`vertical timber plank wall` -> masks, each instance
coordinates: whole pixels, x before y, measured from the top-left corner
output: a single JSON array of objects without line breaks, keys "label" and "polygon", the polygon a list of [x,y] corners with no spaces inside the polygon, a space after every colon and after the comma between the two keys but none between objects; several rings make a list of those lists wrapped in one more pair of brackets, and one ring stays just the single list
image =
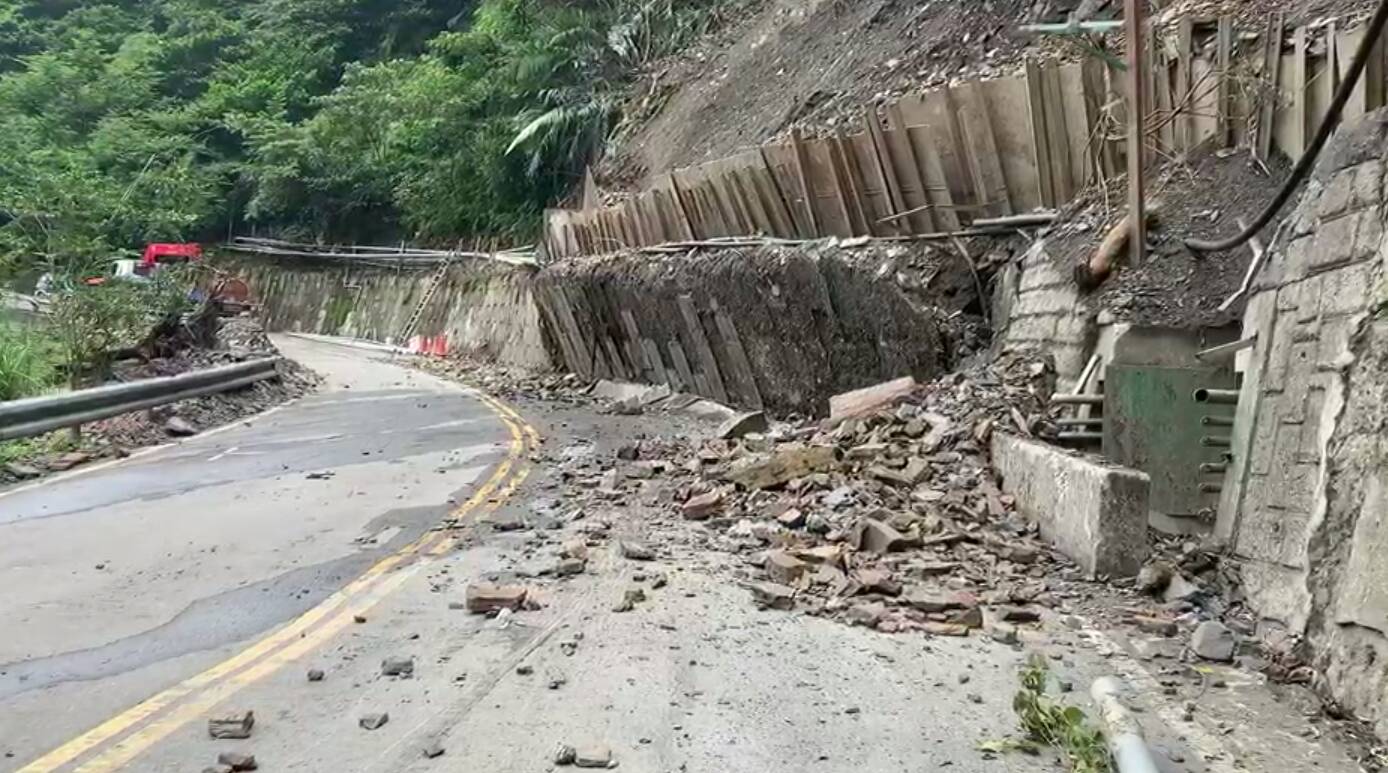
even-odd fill
[{"label": "vertical timber plank wall", "polygon": [[[1097,59],[1058,65],[1027,65],[1019,75],[934,89],[881,106],[869,108],[858,132],[811,139],[794,132],[789,139],[666,175],[649,191],[614,206],[580,210],[548,210],[543,242],[552,258],[592,255],[672,242],[761,235],[794,238],[906,235],[958,230],[976,217],[1063,206],[1085,185],[1123,173],[1122,133],[1125,89],[1119,76]],[[1324,115],[1332,93],[1363,35],[1363,24],[1334,23],[1288,29],[1276,18],[1240,30],[1232,20],[1190,17],[1172,21],[1150,47],[1148,145],[1177,158],[1203,147],[1249,146],[1262,158],[1275,148],[1296,161]],[[1376,109],[1385,103],[1385,48],[1381,40],[1345,112],[1348,119]]]}]

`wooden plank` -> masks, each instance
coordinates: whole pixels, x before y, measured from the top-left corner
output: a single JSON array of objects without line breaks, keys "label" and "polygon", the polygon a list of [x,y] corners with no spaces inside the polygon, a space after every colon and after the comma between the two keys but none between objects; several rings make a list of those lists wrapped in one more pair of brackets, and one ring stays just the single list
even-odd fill
[{"label": "wooden plank", "polygon": [[670,385],[673,389],[679,389],[671,380],[664,365],[659,349],[653,340],[643,336],[640,340],[640,345],[647,363],[654,375],[653,383]]},{"label": "wooden plank", "polygon": [[814,198],[820,236],[832,236],[849,237],[853,235],[851,222],[839,199],[833,160],[834,149],[832,141],[827,139],[808,140],[803,145],[807,176],[810,182],[811,194]]},{"label": "wooden plank", "polygon": [[1155,112],[1154,118],[1159,124],[1155,140],[1158,148],[1168,153],[1175,150],[1175,132],[1173,114],[1175,108],[1171,91],[1170,66],[1156,39],[1154,38],[1147,50],[1150,72],[1150,80],[1153,85],[1153,99],[1152,108]]},{"label": "wooden plank", "polygon": [[814,238],[821,235],[814,209],[814,201],[810,181],[806,172],[805,150],[800,129],[796,128],[791,130],[790,139],[794,157],[794,170],[799,182],[801,193],[803,197],[807,219],[807,231],[803,234],[807,238]]},{"label": "wooden plank", "polygon": [[[891,165],[881,127],[874,108],[870,106],[864,114],[863,122],[873,155],[873,168],[886,193],[887,215],[897,215],[907,210],[902,201],[899,182]],[[889,230],[895,233],[902,234],[909,232],[910,226],[897,217],[886,222]]]},{"label": "wooden plank", "polygon": [[1086,155],[1091,159],[1098,175],[1106,180],[1119,174],[1119,162],[1113,145],[1108,139],[1106,107],[1109,91],[1107,66],[1101,61],[1090,57],[1081,64],[1084,97],[1089,133],[1086,140]]},{"label": "wooden plank", "polygon": [[887,190],[879,172],[876,154],[870,137],[866,132],[848,137],[852,165],[857,171],[857,180],[866,212],[867,219],[874,235],[881,236],[895,235],[899,232],[892,227],[890,221],[883,221],[893,214]]},{"label": "wooden plank", "polygon": [[736,379],[739,383],[738,389],[745,403],[758,410],[764,407],[761,394],[757,385],[754,372],[733,321],[718,305],[714,298],[711,303],[716,326],[723,340],[730,362],[730,372],[738,374]]},{"label": "wooden plank", "polygon": [[1176,103],[1183,106],[1175,120],[1175,132],[1176,150],[1186,154],[1195,147],[1195,132],[1192,112],[1193,100],[1192,92],[1193,18],[1189,15],[1183,15],[1178,22],[1176,41],[1176,62],[1174,95]]},{"label": "wooden plank", "polygon": [[1141,266],[1144,262],[1146,244],[1144,186],[1146,152],[1145,147],[1144,119],[1147,113],[1143,79],[1145,18],[1146,0],[1125,0],[1125,28],[1127,47],[1127,68],[1129,101],[1127,114],[1128,217],[1131,229],[1129,240],[1131,266]]},{"label": "wooden plank", "polygon": [[605,354],[605,359],[600,359],[601,367],[609,373],[609,377],[624,380],[633,380],[633,376],[625,363],[618,353],[616,346],[609,336],[604,335],[599,338],[599,349]]},{"label": "wooden plank", "polygon": [[916,210],[909,220],[913,233],[928,233],[938,230],[931,212],[926,207],[931,204],[927,193],[919,159],[907,130],[906,119],[899,103],[892,103],[887,110],[887,120],[890,131],[886,133],[887,143],[901,189],[902,202],[908,210]]},{"label": "wooden plank", "polygon": [[1279,101],[1282,42],[1284,31],[1283,14],[1279,12],[1270,17],[1265,31],[1262,93],[1260,97],[1258,127],[1255,151],[1257,157],[1265,161],[1269,158],[1275,129],[1274,123]]},{"label": "wooden plank", "polygon": [[695,229],[694,224],[683,197],[681,189],[673,173],[666,175],[672,198],[672,202],[680,216],[688,239],[693,240],[706,238],[706,236]]},{"label": "wooden plank", "polygon": [[781,192],[795,227],[795,236],[803,238],[811,232],[800,179],[796,172],[796,150],[788,143],[784,144],[763,146],[762,150],[768,160],[768,166]]},{"label": "wooden plank", "polygon": [[987,102],[979,83],[966,82],[951,90],[958,101],[957,115],[968,156],[968,167],[981,203],[989,214],[1004,215],[1013,213],[1012,207],[988,112]]},{"label": "wooden plank", "polygon": [[[1336,39],[1336,70],[1338,81],[1342,83],[1363,38],[1365,28],[1360,25],[1353,28],[1339,30]],[[1365,114],[1369,110],[1367,96],[1368,68],[1352,88],[1351,95],[1343,109],[1343,120],[1349,121]]]},{"label": "wooden plank", "polygon": [[756,223],[758,233],[769,236],[775,235],[777,231],[775,223],[772,219],[766,203],[757,187],[753,170],[744,168],[734,171],[733,183],[749,207]]},{"label": "wooden plank", "polygon": [[955,101],[949,88],[945,86],[925,93],[922,102],[929,119],[925,125],[930,129],[932,144],[937,152],[946,178],[950,186],[951,199],[960,205],[978,202],[978,195],[975,190],[955,112]]},{"label": "wooden plank", "polygon": [[674,370],[684,385],[683,390],[692,392],[699,388],[691,369],[687,357],[682,347],[677,339],[670,339],[667,344]]},{"label": "wooden plank", "polygon": [[944,172],[942,163],[932,139],[932,134],[929,127],[921,126],[915,126],[907,128],[907,133],[915,150],[916,157],[921,160],[923,181],[929,202],[933,207],[932,216],[938,228],[944,231],[953,231],[961,229],[949,183]]},{"label": "wooden plank", "polygon": [[750,170],[764,204],[768,208],[768,212],[776,226],[775,234],[784,238],[793,238],[798,234],[793,215],[763,145],[757,152],[762,162],[760,167],[754,167]]},{"label": "wooden plank", "polygon": [[1050,146],[1046,124],[1045,91],[1042,71],[1034,61],[1027,60],[1024,67],[1024,77],[1027,82],[1029,127],[1032,139],[1033,158],[1038,171],[1038,194],[1044,206],[1053,208],[1058,204],[1051,172]]},{"label": "wooden plank", "polygon": [[553,288],[559,301],[556,305],[557,311],[567,328],[571,331],[573,343],[578,360],[575,370],[584,380],[593,380],[593,354],[573,314],[572,307],[572,300],[563,288]]},{"label": "wooden plank", "polygon": [[700,368],[707,382],[708,390],[704,393],[720,402],[727,403],[728,397],[716,358],[694,306],[692,295],[683,294],[678,297],[677,304],[688,334],[694,347],[694,353],[700,363]]},{"label": "wooden plank", "polygon": [[1070,63],[1056,67],[1062,99],[1062,111],[1066,117],[1065,134],[1070,163],[1071,179],[1075,191],[1097,180],[1096,161],[1089,153],[1089,141],[1095,127],[1095,122],[1090,112],[1085,93],[1084,69],[1081,63]]},{"label": "wooden plank", "polygon": [[862,155],[859,143],[852,137],[847,137],[840,131],[836,131],[836,142],[840,151],[840,161],[843,165],[853,195],[855,215],[859,218],[862,229],[860,233],[867,235],[876,234],[879,230],[875,223],[875,212],[867,191],[867,187],[863,173]]},{"label": "wooden plank", "polygon": [[1292,98],[1290,110],[1293,117],[1292,148],[1288,148],[1289,154],[1294,160],[1299,159],[1306,149],[1310,136],[1310,128],[1308,84],[1308,30],[1303,26],[1296,29],[1293,34],[1293,47],[1292,78],[1288,85]]},{"label": "wooden plank", "polygon": [[642,337],[632,312],[628,309],[621,309],[618,313],[618,318],[625,335],[624,345],[629,359],[640,374],[640,380],[649,383],[662,383],[655,380],[657,371],[649,360],[642,344]]},{"label": "wooden plank", "polygon": [[872,235],[872,229],[865,212],[864,205],[857,180],[856,167],[849,155],[850,151],[845,142],[841,131],[836,130],[833,140],[834,150],[834,163],[838,189],[842,196],[848,217],[855,235]]},{"label": "wooden plank", "polygon": [[1336,84],[1337,75],[1334,63],[1335,52],[1333,44],[1334,38],[1333,22],[1323,27],[1324,47],[1324,55],[1311,57],[1308,61],[1308,138],[1315,135],[1327,113]]},{"label": "wooden plank", "polygon": [[1072,177],[1065,102],[1061,89],[1059,68],[1053,65],[1048,65],[1042,69],[1045,100],[1047,139],[1050,147],[1051,177],[1057,206],[1068,203],[1077,190]]},{"label": "wooden plank", "polygon": [[[1038,194],[1037,169],[1033,159],[1032,138],[1027,123],[1021,119],[1027,109],[1027,84],[1022,76],[982,80],[978,85],[983,97],[1007,196],[1007,204],[1013,212],[1025,212],[1043,206]],[[1056,160],[1052,152],[1052,169]]]},{"label": "wooden plank", "polygon": [[1232,143],[1233,90],[1231,66],[1233,43],[1233,19],[1227,15],[1220,17],[1217,24],[1216,45],[1216,62],[1218,119],[1217,140],[1220,147],[1229,147]]}]

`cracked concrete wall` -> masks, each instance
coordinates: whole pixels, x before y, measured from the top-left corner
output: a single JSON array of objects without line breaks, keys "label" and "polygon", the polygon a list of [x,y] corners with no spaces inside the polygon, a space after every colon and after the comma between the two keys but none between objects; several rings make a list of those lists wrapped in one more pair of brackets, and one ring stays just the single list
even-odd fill
[{"label": "cracked concrete wall", "polygon": [[1263,632],[1307,637],[1323,680],[1320,686],[1350,709],[1377,722],[1382,733],[1388,726],[1388,566],[1379,557],[1388,552],[1384,486],[1388,460],[1383,443],[1384,409],[1388,388],[1383,322],[1378,320],[1388,248],[1384,235],[1388,111],[1379,111],[1343,128],[1327,150],[1254,289],[1245,314],[1244,335],[1258,335],[1258,345],[1243,358],[1244,385],[1233,435],[1234,462],[1227,477],[1216,531],[1240,561],[1247,600],[1263,619]]},{"label": "cracked concrete wall", "polygon": [[[338,263],[273,260],[265,257],[222,257],[217,263],[247,280],[255,302],[262,305],[262,317],[268,330],[347,336],[385,343],[396,343],[436,272],[436,266],[407,270]],[[531,292],[533,269],[483,261],[467,261],[454,264],[426,306],[414,334],[426,336],[448,335],[450,348],[489,357],[501,363],[533,369],[545,369],[553,366],[542,339],[539,313]]]},{"label": "cracked concrete wall", "polygon": [[1049,253],[1046,240],[1035,241],[1018,263],[1010,266],[1000,276],[995,293],[993,318],[1002,322],[998,336],[1003,350],[1040,349],[1054,356],[1061,390],[1066,391],[1073,387],[1086,364],[1098,330],[1094,320],[1082,303],[1080,292],[1072,276]]}]

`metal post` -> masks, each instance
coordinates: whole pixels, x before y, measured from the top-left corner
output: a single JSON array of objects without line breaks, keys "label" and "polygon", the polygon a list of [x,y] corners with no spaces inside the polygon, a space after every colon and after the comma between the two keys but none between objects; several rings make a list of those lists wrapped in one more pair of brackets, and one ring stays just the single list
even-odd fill
[{"label": "metal post", "polygon": [[1130,227],[1129,245],[1131,266],[1141,266],[1144,260],[1146,231],[1144,191],[1146,102],[1144,88],[1146,72],[1143,55],[1146,0],[1125,0],[1125,32],[1127,43],[1128,125],[1127,146],[1128,204]]}]

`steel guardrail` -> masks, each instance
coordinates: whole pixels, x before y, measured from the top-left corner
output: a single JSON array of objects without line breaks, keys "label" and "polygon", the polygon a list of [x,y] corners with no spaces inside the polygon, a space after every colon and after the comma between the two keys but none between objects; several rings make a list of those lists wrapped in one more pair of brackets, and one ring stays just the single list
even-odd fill
[{"label": "steel guardrail", "polygon": [[42,396],[0,403],[0,441],[31,437],[52,431],[197,397],[228,391],[278,377],[277,367],[284,359],[273,357],[195,371],[174,376],[149,379],[48,396]]}]

